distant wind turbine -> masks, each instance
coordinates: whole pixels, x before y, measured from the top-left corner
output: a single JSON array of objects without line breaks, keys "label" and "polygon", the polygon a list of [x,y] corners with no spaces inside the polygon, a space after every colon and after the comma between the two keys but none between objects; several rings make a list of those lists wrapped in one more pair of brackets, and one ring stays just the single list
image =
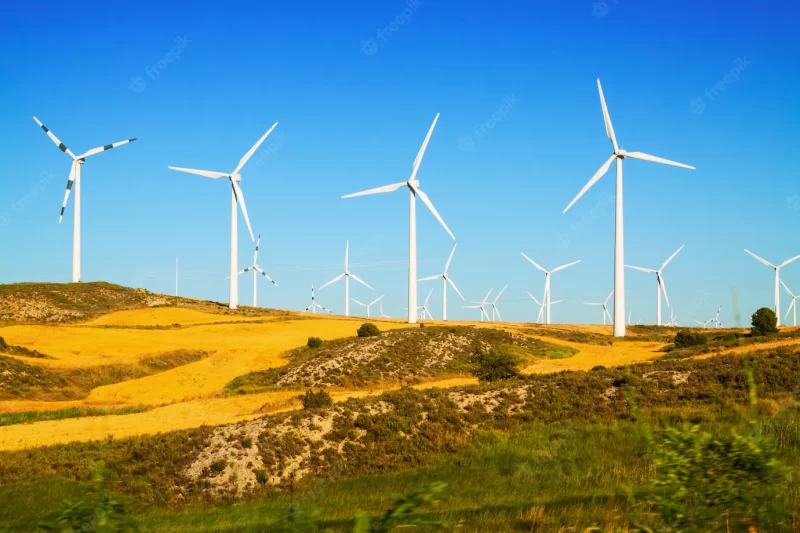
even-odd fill
[{"label": "distant wind turbine", "polygon": [[744,251],[765,265],[773,269],[775,273],[774,284],[774,308],[777,319],[777,326],[781,326],[780,313],[780,294],[779,290],[780,274],[781,269],[791,263],[800,258],[800,254],[787,260],[777,266],[772,264],[746,249]]},{"label": "distant wind turbine", "polygon": [[492,313],[492,322],[496,321],[495,320],[495,314],[500,321],[502,321],[502,318],[500,314],[499,308],[497,304],[503,292],[504,292],[508,285],[506,285],[497,295],[491,303]]},{"label": "distant wind turbine", "polygon": [[674,316],[674,312],[673,308],[670,307],[670,322],[666,325],[669,327],[680,327],[680,325],[677,321],[677,317]]},{"label": "distant wind turbine", "polygon": [[259,273],[270,282],[277,287],[277,283],[258,265],[257,260],[261,235],[259,235],[257,241],[254,254],[253,264],[238,272],[238,275],[244,274],[252,269],[253,273],[253,307],[257,307],[257,274]]},{"label": "distant wind turbine", "polygon": [[115,143],[95,148],[77,156],[52,133],[47,127],[34,116],[34,120],[61,151],[71,157],[72,162],[60,213],[59,224],[61,223],[71,191],[74,187],[75,194],[73,203],[74,207],[73,228],[73,244],[72,283],[81,282],[81,167],[85,162],[86,158],[134,141],[136,137]]},{"label": "distant wind turbine", "polygon": [[658,270],[629,265],[625,265],[626,267],[648,273],[655,273],[657,277],[657,325],[661,326],[661,293],[663,292],[666,302],[669,308],[669,302],[666,288],[662,273],[664,269],[684,247],[683,245],[665,261]]},{"label": "distant wind turbine", "polygon": [[346,251],[344,265],[344,272],[331,280],[320,287],[320,290],[344,278],[345,282],[345,316],[349,316],[349,304],[350,300],[349,291],[349,280],[351,277],[355,280],[371,290],[375,290],[371,286],[359,278],[349,270],[349,239],[346,243]]},{"label": "distant wind turbine", "polygon": [[419,279],[419,282],[435,280],[441,278],[443,281],[443,292],[442,315],[442,320],[447,321],[447,287],[448,282],[460,297],[461,297],[462,301],[466,301],[464,297],[460,292],[452,280],[448,275],[448,270],[452,260],[457,244],[453,248],[444,268],[444,272],[441,274]]},{"label": "distant wind turbine", "polygon": [[597,83],[607,135],[612,144],[613,153],[564,210],[564,214],[601,178],[607,173],[612,163],[616,160],[615,226],[614,281],[614,337],[625,337],[625,300],[624,269],[624,238],[623,215],[623,161],[626,157],[691,169],[695,167],[640,152],[629,152],[619,148],[614,131],[599,78]]},{"label": "distant wind turbine", "polygon": [[385,314],[382,307],[382,299],[379,303],[380,318],[391,318],[391,317]]},{"label": "distant wind turbine", "polygon": [[789,313],[793,311],[793,326],[797,326],[797,320],[796,322],[797,312],[797,305],[796,301],[800,296],[794,295],[785,283],[781,279],[781,283],[788,294],[791,296],[792,300],[787,310],[786,314],[785,319],[788,318]]},{"label": "distant wind turbine", "polygon": [[474,305],[462,306],[467,309],[480,309],[480,321],[483,322],[485,317],[488,322],[490,319],[485,307],[489,303],[488,300],[493,290],[494,289],[490,289],[490,290],[482,301],[478,302],[470,302]]},{"label": "distant wind turbine", "polygon": [[613,288],[607,297],[603,302],[584,302],[585,305],[598,306],[602,307],[603,315],[603,325],[606,325],[606,319],[608,318],[609,321],[613,322],[613,320],[607,306],[609,300],[612,296],[614,292]]},{"label": "distant wind turbine", "polygon": [[546,318],[546,323],[551,324],[551,311],[550,306],[552,305],[551,301],[550,284],[550,276],[554,273],[572,266],[581,262],[581,260],[576,261],[557,267],[551,271],[546,270],[535,262],[523,252],[520,252],[523,257],[539,270],[545,274],[544,303],[547,309]]},{"label": "distant wind turbine", "polygon": [[[526,291],[529,296],[539,307],[539,312],[537,316],[537,323],[543,323],[544,319],[544,313],[546,298],[543,297],[541,302],[532,294],[528,291]],[[558,300],[550,302],[551,305],[555,305],[564,301],[562,300]]]},{"label": "distant wind turbine", "polygon": [[313,284],[311,287],[311,304],[303,310],[307,311],[311,310],[312,313],[316,313],[316,309],[318,308],[331,313],[331,311],[316,302],[314,288]]},{"label": "distant wind turbine", "polygon": [[706,327],[709,323],[713,322],[713,319],[712,319],[702,322],[695,319],[694,322],[695,322],[703,327],[703,329],[706,329]]},{"label": "distant wind turbine", "polygon": [[423,305],[420,307],[421,315],[424,320],[426,314],[431,321],[433,318],[428,307],[430,298],[434,291],[432,287],[424,301]]},{"label": "distant wind turbine", "polygon": [[242,190],[239,185],[241,178],[240,172],[252,156],[277,125],[276,121],[256,143],[240,160],[237,166],[232,172],[228,173],[169,166],[168,168],[173,170],[203,176],[214,179],[226,178],[230,180],[231,190],[231,224],[229,298],[229,307],[235,310],[238,306],[238,268],[237,264],[238,254],[238,243],[237,239],[238,225],[238,214],[237,203],[241,210],[252,240],[255,240],[249,219]]},{"label": "distant wind turbine", "polygon": [[383,299],[385,295],[383,295],[378,298],[374,300],[367,304],[360,302],[360,301],[353,298],[352,301],[357,304],[365,308],[367,313],[367,315],[368,319],[371,315],[370,311],[372,306],[377,303],[378,303]]},{"label": "distant wind turbine", "polygon": [[342,198],[348,198],[367,195],[392,192],[404,187],[409,188],[409,267],[408,290],[408,323],[412,324],[417,322],[417,257],[416,234],[416,196],[420,199],[444,228],[454,241],[456,239],[441,217],[427,196],[419,187],[419,182],[416,177],[428,144],[439,117],[437,113],[412,166],[412,173],[407,181],[363,191],[343,196]]}]

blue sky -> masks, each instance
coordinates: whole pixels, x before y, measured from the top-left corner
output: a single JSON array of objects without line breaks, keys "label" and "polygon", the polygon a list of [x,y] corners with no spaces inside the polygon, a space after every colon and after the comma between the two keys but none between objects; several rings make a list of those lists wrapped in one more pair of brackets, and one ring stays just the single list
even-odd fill
[{"label": "blue sky", "polygon": [[[280,125],[243,172],[242,184],[255,232],[263,234],[260,262],[281,286],[260,288],[260,304],[293,309],[307,306],[310,284],[321,285],[340,271],[346,239],[351,241],[352,270],[376,288],[375,293],[354,285],[351,296],[366,300],[386,292],[386,312],[399,317],[406,302],[408,210],[405,192],[341,201],[342,194],[407,179],[414,157],[436,112],[442,113],[418,178],[459,241],[450,274],[469,300],[509,283],[501,305],[504,319],[531,320],[537,313],[525,290],[541,295],[544,278],[519,256],[522,250],[548,269],[581,258],[582,263],[553,276],[553,297],[567,300],[553,311],[555,322],[597,322],[601,314],[579,302],[603,300],[612,287],[613,179],[604,178],[565,216],[560,212],[610,154],[594,80],[601,77],[620,146],[694,164],[696,172],[635,161],[625,164],[626,261],[655,268],[683,243],[686,247],[665,272],[670,299],[681,322],[712,317],[720,304],[724,323],[734,324],[733,293],[744,324],[754,308],[772,303],[771,272],[743,252],[744,247],[776,263],[800,253],[796,230],[800,209],[797,163],[800,59],[800,8],[790,0],[641,2],[629,0],[352,2],[133,3],[84,2],[78,7],[61,3],[12,0],[0,6],[0,120],[2,124],[0,198],[0,282],[70,280],[72,207],[60,227],[57,222],[70,162],[31,120],[35,114],[75,152],[131,137],[138,142],[91,158],[83,168],[83,277],[172,292],[175,256],[181,256],[181,294],[226,302],[230,196],[224,183],[167,170],[168,165],[228,171],[275,120]],[[418,208],[419,276],[440,272],[453,241],[420,204]],[[644,273],[627,271],[628,303],[635,320],[655,321],[655,279]],[[343,311],[343,286],[321,290],[319,301],[338,312]],[[253,245],[240,218],[240,266],[250,263]],[[800,293],[800,261],[784,270],[783,280]],[[451,318],[472,318],[475,314],[457,307],[455,293],[449,294]],[[251,279],[240,280],[240,301],[251,303]],[[441,288],[436,282],[432,310],[440,316]]]}]

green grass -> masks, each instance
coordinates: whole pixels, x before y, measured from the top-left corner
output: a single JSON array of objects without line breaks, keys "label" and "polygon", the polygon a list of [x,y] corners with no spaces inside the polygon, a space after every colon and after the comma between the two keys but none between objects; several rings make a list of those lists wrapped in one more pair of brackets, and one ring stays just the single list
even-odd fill
[{"label": "green grass", "polygon": [[132,407],[109,408],[75,407],[49,411],[31,411],[7,413],[0,413],[0,426],[4,426],[37,422],[42,421],[67,419],[71,418],[94,417],[99,416],[132,414],[146,411],[150,408],[143,406],[134,406]]}]

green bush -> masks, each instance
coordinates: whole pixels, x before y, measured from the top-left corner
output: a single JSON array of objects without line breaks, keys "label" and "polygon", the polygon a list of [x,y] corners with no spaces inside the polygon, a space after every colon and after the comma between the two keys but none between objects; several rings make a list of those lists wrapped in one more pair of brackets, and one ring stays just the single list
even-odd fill
[{"label": "green bush", "polygon": [[752,325],[751,332],[753,336],[762,336],[774,334],[778,332],[777,323],[777,317],[773,310],[765,307],[757,310],[752,316]]},{"label": "green bush", "polygon": [[312,348],[312,349],[321,347],[323,343],[322,339],[318,337],[309,337],[307,343],[307,347]]},{"label": "green bush", "polygon": [[482,348],[477,348],[473,358],[475,365],[473,373],[481,382],[489,382],[518,377],[520,374],[517,367],[520,361],[518,357],[505,345],[501,345],[487,351]]},{"label": "green bush", "polygon": [[309,389],[301,398],[304,409],[311,409],[329,407],[333,405],[333,401],[330,395],[327,391],[320,389],[319,392],[314,392],[313,389]]},{"label": "green bush", "polygon": [[374,324],[370,323],[364,323],[358,328],[357,333],[358,337],[371,337],[380,335],[380,330]]},{"label": "green bush", "polygon": [[682,348],[694,346],[699,346],[707,344],[707,337],[700,333],[684,329],[679,331],[674,338],[674,344],[676,348]]}]

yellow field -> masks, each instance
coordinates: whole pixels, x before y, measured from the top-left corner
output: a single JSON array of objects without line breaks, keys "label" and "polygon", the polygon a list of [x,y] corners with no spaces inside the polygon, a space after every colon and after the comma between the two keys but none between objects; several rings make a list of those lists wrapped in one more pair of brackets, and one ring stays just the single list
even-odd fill
[{"label": "yellow field", "polygon": [[90,326],[169,326],[175,324],[185,325],[218,323],[223,322],[233,322],[269,320],[268,316],[258,317],[211,314],[184,308],[152,308],[117,312],[102,316],[86,324]]}]

